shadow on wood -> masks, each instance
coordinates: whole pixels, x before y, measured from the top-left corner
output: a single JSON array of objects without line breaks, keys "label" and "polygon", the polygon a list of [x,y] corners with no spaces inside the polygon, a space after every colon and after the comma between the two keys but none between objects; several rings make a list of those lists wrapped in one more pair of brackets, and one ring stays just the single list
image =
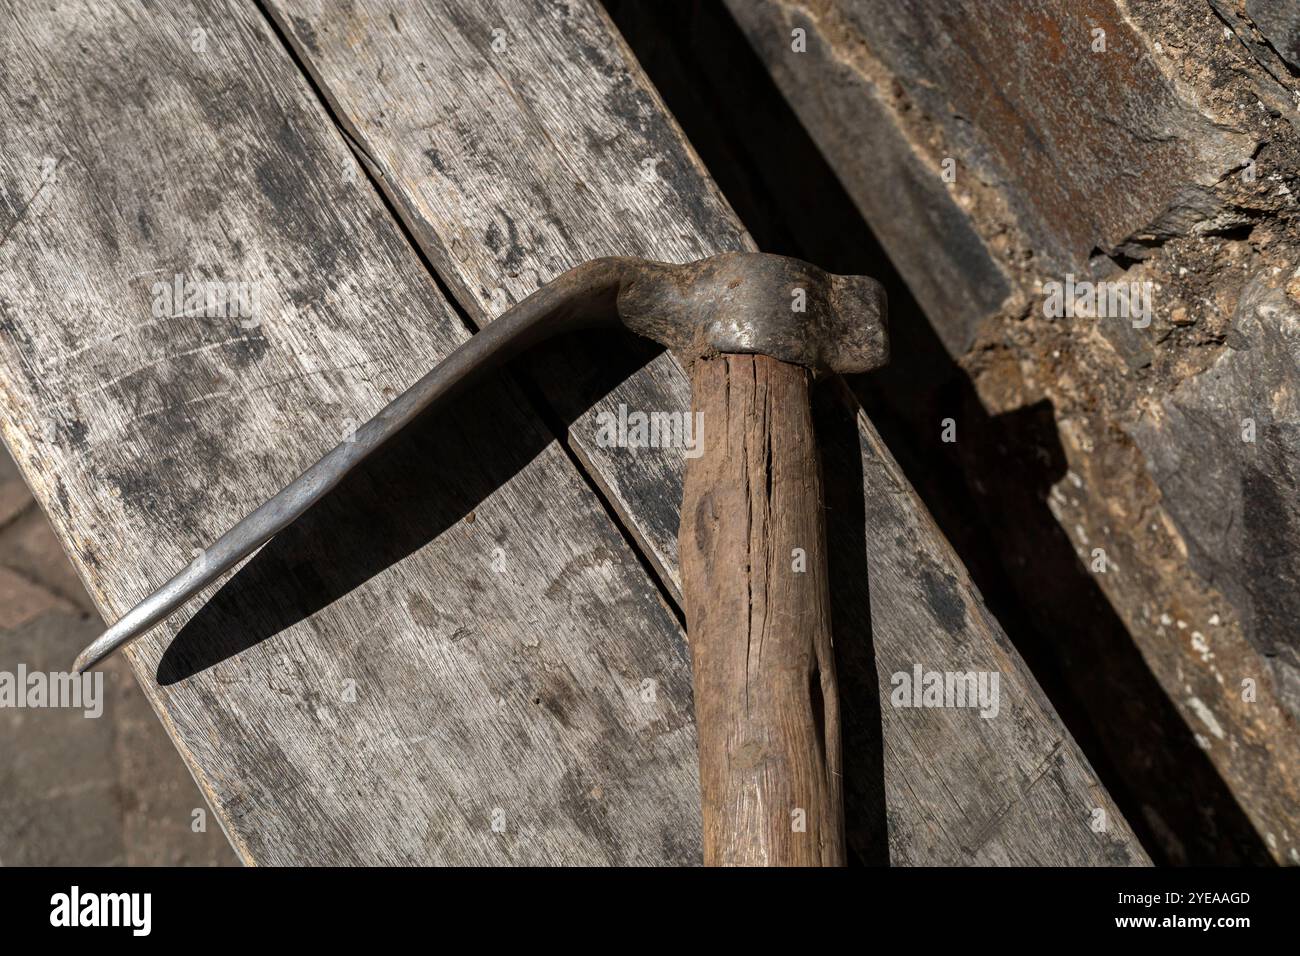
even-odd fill
[{"label": "shadow on wood", "polygon": [[846,843],[851,863],[888,866],[889,856],[879,679],[873,642],[871,608],[855,598],[870,591],[859,584],[870,575],[865,534],[864,477],[859,431],[854,417],[829,387],[819,387],[813,394],[814,420],[822,458],[832,627],[841,709]]},{"label": "shadow on wood", "polygon": [[[269,639],[318,612],[472,515],[475,507],[526,466],[541,449],[498,427],[504,406],[520,393],[498,374],[488,376],[442,410],[426,415],[361,465],[328,496],[259,551],[180,630],[160,661],[156,676],[161,685],[173,685]],[[862,452],[857,425],[842,402],[820,387],[814,394],[817,432],[823,458],[833,633],[843,712],[846,837],[851,861],[872,864],[889,863],[879,691],[869,607],[854,599],[868,573],[864,527]],[[603,359],[591,364],[590,376],[574,383],[574,408],[590,407],[662,349],[625,333],[599,332],[558,338],[511,365],[515,371],[545,360],[547,350],[584,350]],[[677,521],[679,490],[666,489],[662,521]],[[556,434],[565,435],[571,421],[548,422]],[[535,389],[528,375],[513,376],[527,393]],[[373,652],[383,653],[378,635]]]},{"label": "shadow on wood", "polygon": [[[160,661],[156,679],[165,686],[181,681],[269,638],[316,613],[471,516],[478,505],[527,466],[543,447],[538,439],[551,437],[541,429],[522,434],[504,424],[517,418],[508,407],[522,396],[499,372],[490,375],[445,406],[426,414],[349,474],[332,493],[269,542],[232,577],[180,630]],[[262,594],[274,595],[274,601],[256,600]],[[377,641],[374,653],[383,653]]]},{"label": "shadow on wood", "polygon": [[[1034,406],[994,418],[985,412],[965,371],[955,363],[829,166],[722,4],[691,1],[651,5],[605,0],[606,7],[739,216],[764,251],[800,257],[835,273],[872,275],[885,285],[890,300],[891,365],[850,383],[898,461],[969,570],[982,594],[1156,863],[1269,863],[1262,841],[1152,675],[1128,633],[1047,507],[1047,491],[1064,476],[1064,460],[1047,405]],[[940,443],[940,422],[949,417],[956,421],[960,442]],[[847,752],[852,731],[846,722],[846,760],[863,759]],[[837,659],[843,653],[836,616]]]}]

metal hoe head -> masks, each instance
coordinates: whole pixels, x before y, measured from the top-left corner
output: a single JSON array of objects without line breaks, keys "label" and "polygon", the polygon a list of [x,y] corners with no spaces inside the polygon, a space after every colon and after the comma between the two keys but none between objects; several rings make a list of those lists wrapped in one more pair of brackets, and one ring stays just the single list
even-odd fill
[{"label": "metal hoe head", "polygon": [[306,512],[359,464],[420,415],[437,406],[474,377],[548,337],[577,329],[618,325],[667,346],[687,362],[716,353],[757,353],[818,370],[845,373],[864,372],[884,364],[888,357],[885,298],[881,285],[866,277],[831,275],[801,260],[760,253],[726,253],[683,265],[615,257],[590,260],[552,280],[477,333],[357,430],[353,440],[343,442],[220,537],[201,556],[111,626],[79,655],[73,667],[81,673],[156,625]]}]

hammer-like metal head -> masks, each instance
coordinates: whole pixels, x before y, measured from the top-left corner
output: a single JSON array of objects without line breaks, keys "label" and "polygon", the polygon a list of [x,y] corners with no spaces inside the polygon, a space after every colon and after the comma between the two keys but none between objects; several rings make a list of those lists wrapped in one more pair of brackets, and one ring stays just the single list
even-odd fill
[{"label": "hammer-like metal head", "polygon": [[197,592],[223,575],[327,494],[346,474],[422,413],[433,408],[475,376],[545,338],[578,328],[620,324],[671,349],[686,361],[721,353],[759,353],[814,369],[845,373],[868,371],[887,362],[886,304],[883,288],[870,278],[833,275],[800,260],[760,253],[726,253],[683,265],[616,257],[589,260],[547,283],[471,338],[315,464],[219,538],[197,560],[132,609],[82,652],[73,667],[82,672],[163,620]]},{"label": "hammer-like metal head", "polygon": [[801,260],[763,253],[728,253],[681,265],[622,259],[595,260],[593,265],[608,263],[623,277],[616,307],[623,324],[636,333],[658,341],[688,360],[709,353],[759,353],[793,364],[840,373],[865,372],[887,362],[886,304],[883,287],[867,277],[831,275]]}]

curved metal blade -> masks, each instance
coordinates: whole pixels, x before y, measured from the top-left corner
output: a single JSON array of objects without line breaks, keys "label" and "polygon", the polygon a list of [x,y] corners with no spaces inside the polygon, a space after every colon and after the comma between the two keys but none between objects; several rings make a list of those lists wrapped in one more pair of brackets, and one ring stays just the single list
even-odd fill
[{"label": "curved metal blade", "polygon": [[619,322],[616,301],[622,278],[639,266],[638,260],[609,258],[589,261],[549,282],[473,336],[357,430],[353,439],[340,444],[221,536],[200,557],[116,621],[78,656],[73,666],[78,674],[92,667],[124,645],[141,636],[284,529],[333,489],[347,474],[420,415],[436,406],[477,374],[498,365],[541,339],[580,327]]},{"label": "curved metal blade", "polygon": [[[421,414],[439,403],[474,376],[550,335],[593,325],[618,324],[687,356],[723,352],[760,352],[788,362],[840,372],[861,372],[877,367],[888,358],[884,289],[869,278],[832,276],[806,262],[759,252],[730,252],[679,265],[615,256],[588,261],[552,280],[467,341],[358,430],[353,439],[339,445],[222,536],[198,559],[117,621],[79,656],[73,667],[80,673],[155,625],[299,517],[340,482],[353,469]],[[802,309],[791,306],[791,292],[804,296]]]}]

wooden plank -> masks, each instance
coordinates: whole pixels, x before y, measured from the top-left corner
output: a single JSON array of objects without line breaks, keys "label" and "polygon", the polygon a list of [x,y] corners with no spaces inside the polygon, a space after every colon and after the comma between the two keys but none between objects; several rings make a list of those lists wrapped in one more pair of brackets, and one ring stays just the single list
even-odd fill
[{"label": "wooden plank", "polygon": [[[1300,499],[1295,494],[1296,411],[1279,397],[1294,391],[1295,353],[1286,333],[1299,293],[1293,176],[1300,161],[1300,116],[1287,63],[1285,4],[1178,1],[1135,5],[1106,0],[1013,0],[999,5],[905,0],[885,6],[861,0],[728,0],[727,7],[969,378],[972,400],[958,430],[988,436],[964,465],[1019,598],[1038,630],[1053,635],[1046,652],[1098,729],[1099,750],[1136,792],[1172,794],[1166,806],[1143,811],[1170,861],[1300,860],[1300,633],[1291,571],[1300,561]],[[1115,314],[1046,315],[1044,283],[1077,281],[1144,284],[1151,312],[1142,323]],[[880,190],[881,170],[901,170],[914,187]],[[1035,531],[1027,517],[1045,492],[1051,511]],[[982,426],[981,419],[1028,422],[1044,409],[1042,427]],[[1059,463],[1045,469],[1033,461],[1046,448],[1059,448]],[[1103,614],[1081,626],[1083,602],[1100,604]],[[1020,484],[999,479],[1012,468],[1027,476]],[[992,270],[1001,294],[988,302]]]},{"label": "wooden plank", "polygon": [[[328,4],[269,4],[270,10],[317,81],[427,256],[470,317],[479,326],[580,260],[607,255],[656,256],[680,262],[753,247],[614,32],[583,7],[523,3],[423,5],[386,4],[346,12]],[[683,477],[676,450],[600,448],[593,415],[617,409],[664,410],[685,407],[689,387],[672,357],[658,349],[627,350],[612,336],[593,348],[573,339],[549,349],[542,386],[569,427],[573,448],[613,502],[637,502],[625,516],[675,596],[680,601],[676,536]],[[542,71],[539,56],[559,57]]]},{"label": "wooden plank", "polygon": [[[271,3],[271,12],[417,241],[473,321],[483,324],[552,276],[590,256],[620,254],[683,261],[751,244],[601,10],[583,2],[372,4],[362,8],[288,1]],[[998,625],[870,424],[847,394],[837,390],[821,417],[828,475],[852,475],[851,490],[840,484],[830,528],[837,663],[844,697],[846,806],[850,847],[860,859],[906,863],[1141,863],[1147,858]],[[685,376],[670,355],[643,364],[612,340],[595,350],[570,342],[531,364],[542,393],[567,423],[570,445],[655,563],[675,587],[677,511],[681,485],[681,456],[651,449],[604,448],[596,439],[596,416],[618,409],[680,411],[689,406]],[[985,720],[969,709],[888,707],[893,674],[911,674],[917,665],[928,671],[997,671],[1003,705],[999,717]]]},{"label": "wooden plank", "polygon": [[[202,0],[183,9],[136,4],[11,5],[0,38],[0,241],[0,428],[102,613],[114,618],[159,584],[209,540],[348,433],[469,334],[419,261],[265,19],[242,4]],[[600,504],[516,387],[502,380],[478,389],[449,414],[413,434],[246,564],[197,614],[194,607],[129,652],[134,669],[242,858],[265,863],[690,863],[698,857],[700,836],[689,670],[679,623]],[[175,277],[243,283],[256,295],[252,317],[156,314],[159,292]]]},{"label": "wooden plank", "polygon": [[[1250,144],[1183,101],[1112,0],[1019,0],[1003,5],[905,0],[886,8],[856,0],[809,4],[796,0],[729,3],[729,8],[827,156],[888,250],[908,251],[897,259],[910,287],[955,356],[971,348],[980,321],[997,310],[1023,272],[1085,273],[1090,256],[1118,252],[1136,228],[1191,202],[1193,187],[1211,184],[1221,172],[1249,158]],[[972,214],[984,214],[1015,222],[1032,256],[1008,238],[999,243],[983,235]],[[897,188],[879,189],[882,171]]]},{"label": "wooden plank", "polygon": [[[752,866],[843,866],[845,862],[842,750],[838,683],[835,674],[821,463],[810,401],[813,375],[808,369],[759,354],[705,356],[690,366],[693,411],[721,431],[686,468],[680,539],[687,625],[690,638],[700,773],[705,865]],[[803,825],[791,826],[796,813]]]}]

